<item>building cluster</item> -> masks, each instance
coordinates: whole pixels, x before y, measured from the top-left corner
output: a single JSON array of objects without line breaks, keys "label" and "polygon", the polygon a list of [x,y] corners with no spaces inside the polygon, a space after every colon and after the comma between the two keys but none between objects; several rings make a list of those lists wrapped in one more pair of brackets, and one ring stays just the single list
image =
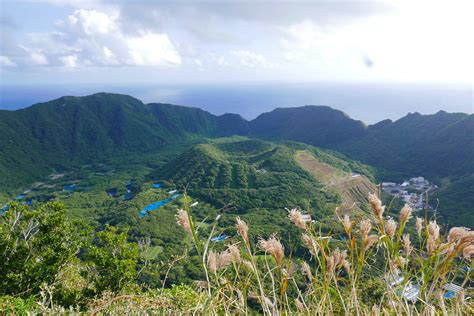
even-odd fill
[{"label": "building cluster", "polygon": [[382,190],[386,193],[399,198],[406,203],[407,203],[415,209],[421,210],[425,206],[424,203],[427,194],[429,194],[437,190],[439,188],[437,186],[431,183],[425,178],[420,176],[404,181],[400,184],[392,182],[382,182]]}]

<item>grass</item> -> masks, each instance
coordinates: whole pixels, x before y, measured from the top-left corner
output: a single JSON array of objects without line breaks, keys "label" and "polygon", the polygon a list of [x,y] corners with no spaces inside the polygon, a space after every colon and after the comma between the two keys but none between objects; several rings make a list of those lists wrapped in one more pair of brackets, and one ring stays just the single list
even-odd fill
[{"label": "grass", "polygon": [[[460,315],[473,314],[472,289],[473,280],[470,272],[474,267],[471,259],[474,254],[474,232],[462,227],[454,227],[446,234],[442,234],[435,218],[412,218],[412,209],[406,205],[399,211],[398,222],[386,215],[390,213],[376,195],[370,194],[368,199],[371,210],[370,216],[355,219],[346,214],[338,220],[344,236],[324,232],[320,223],[310,220],[298,209],[288,210],[288,219],[301,233],[300,243],[306,250],[306,254],[298,257],[293,256],[293,249],[285,249],[279,238],[274,235],[257,241],[249,234],[252,222],[248,223],[237,217],[235,221],[236,238],[231,238],[222,243],[211,242],[211,238],[218,233],[219,214],[213,221],[208,221],[209,230],[197,229],[194,223],[193,210],[188,204],[193,201],[185,196],[182,200],[183,209],[178,211],[177,218],[179,224],[195,248],[194,256],[198,255],[201,259],[195,263],[202,271],[203,279],[195,280],[193,285],[174,285],[165,289],[166,276],[161,289],[129,289],[122,293],[105,293],[89,301],[80,311],[73,307],[68,310],[54,304],[51,298],[32,302],[9,297],[1,297],[0,305],[8,311],[22,311],[60,314],[86,311],[91,314],[178,314],[189,313],[207,315],[261,314],[270,315],[302,314],[307,315]],[[150,246],[149,240],[140,240],[141,257],[150,260],[162,252],[162,247]],[[445,297],[448,284],[456,284],[462,289],[451,298]],[[176,263],[189,254],[185,253],[182,257],[170,258],[170,262],[165,265],[168,275]]]},{"label": "grass", "polygon": [[[411,237],[405,233],[406,224],[410,224],[411,210],[407,205],[402,209],[399,222],[384,217],[385,207],[375,195],[370,195],[369,199],[373,213],[372,217],[356,223],[347,215],[340,219],[346,235],[346,241],[338,243],[339,249],[331,245],[331,235],[323,235],[317,223],[308,222],[297,209],[290,211],[289,218],[302,231],[302,242],[311,256],[306,260],[293,260],[290,253],[284,250],[278,238],[261,239],[256,245],[252,245],[248,233],[248,224],[237,218],[236,229],[241,238],[240,242],[227,245],[227,249],[219,252],[212,249],[208,239],[204,244],[195,239],[204,248],[202,266],[206,274],[206,280],[200,281],[206,294],[196,307],[197,312],[207,314],[229,314],[258,312],[271,315],[289,314],[297,312],[314,315],[343,314],[347,315],[394,314],[422,315],[429,314],[472,314],[473,306],[468,296],[471,284],[471,276],[460,268],[473,265],[469,258],[474,254],[474,233],[465,228],[453,228],[446,238],[440,235],[440,229],[435,220],[417,219],[417,236]],[[445,299],[445,286],[450,283],[458,283],[462,289],[454,298]],[[372,289],[368,294],[365,285]],[[215,227],[220,218],[216,218]],[[189,223],[182,226],[190,227]]]}]

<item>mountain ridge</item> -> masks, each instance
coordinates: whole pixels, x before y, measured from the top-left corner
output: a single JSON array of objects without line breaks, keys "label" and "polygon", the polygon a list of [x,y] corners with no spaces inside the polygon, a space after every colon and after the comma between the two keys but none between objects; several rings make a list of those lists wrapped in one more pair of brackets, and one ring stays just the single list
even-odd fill
[{"label": "mountain ridge", "polygon": [[[228,113],[217,116],[199,108],[159,103],[145,103],[131,96],[102,92],[83,97],[66,96],[47,102],[37,103],[27,108],[12,111],[0,110],[0,144],[3,154],[0,160],[0,170],[31,180],[53,168],[67,166],[73,163],[87,163],[119,154],[136,154],[156,151],[168,145],[193,139],[231,136],[236,135],[280,141],[288,140],[302,142],[315,146],[335,150],[360,161],[371,164],[381,169],[406,175],[420,174],[429,177],[460,176],[474,173],[474,150],[474,115],[462,113],[449,113],[442,111],[429,115],[410,113],[397,121],[385,120],[368,126],[361,121],[352,119],[345,113],[327,106],[307,106],[290,108],[278,108],[270,112],[263,113],[253,120],[248,121],[237,114]],[[13,184],[8,176],[0,180],[0,186],[9,186]]]}]

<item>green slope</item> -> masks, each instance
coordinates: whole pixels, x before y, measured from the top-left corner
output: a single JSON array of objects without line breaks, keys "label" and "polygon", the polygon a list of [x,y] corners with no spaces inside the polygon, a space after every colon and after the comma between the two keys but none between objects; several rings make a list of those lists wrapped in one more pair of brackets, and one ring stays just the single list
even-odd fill
[{"label": "green slope", "polygon": [[416,176],[422,176],[438,183],[445,183],[440,194],[440,210],[445,222],[459,223],[459,218],[473,226],[474,217],[467,203],[456,202],[457,199],[449,198],[449,194],[458,197],[472,196],[472,183],[466,179],[471,179],[474,174],[474,116],[462,113],[448,113],[441,111],[432,115],[410,114],[396,121],[385,120],[371,126],[366,127],[359,122],[351,119],[341,112],[325,107],[306,106],[299,108],[278,109],[260,116],[250,123],[252,135],[264,138],[294,140],[339,151],[352,158],[376,167],[378,181],[397,181]]},{"label": "green slope", "polygon": [[[343,112],[323,106],[308,106],[296,108],[277,109],[248,122],[234,114],[215,116],[201,109],[163,104],[144,104],[139,100],[123,95],[100,93],[85,97],[65,97],[13,112],[2,111],[0,118],[0,132],[2,151],[0,170],[15,170],[22,177],[32,177],[55,165],[66,165],[72,162],[89,162],[120,153],[152,152],[168,144],[191,138],[239,135],[278,140],[294,140],[321,147],[331,148],[342,152],[351,157],[376,166],[393,174],[397,173],[407,175],[419,174],[430,178],[474,174],[474,115],[440,112],[434,115],[411,114],[394,122],[386,120],[367,128],[362,122],[351,119]],[[35,156],[34,161],[30,158],[18,158],[22,156]]]},{"label": "green slope", "polygon": [[366,127],[362,122],[351,119],[341,111],[322,106],[306,106],[304,107],[278,109],[261,115],[254,120],[250,122],[251,136],[277,140],[292,140],[304,142],[312,145],[334,149],[343,153],[350,157],[386,170],[390,173],[410,176],[419,174],[429,178],[436,178],[455,175],[474,174],[474,116],[462,113],[448,113],[441,111],[432,115],[410,114],[396,121],[385,120],[374,125]]},{"label": "green slope", "polygon": [[439,202],[438,213],[443,221],[448,223],[450,225],[455,226],[474,227],[474,216],[473,212],[474,198],[474,175],[468,175],[454,180],[449,183],[447,183],[437,192],[434,195],[431,199],[437,199]]},{"label": "green slope", "polygon": [[304,106],[306,107],[286,108],[279,108],[259,116],[254,120],[250,122],[251,132],[253,136],[271,139],[282,139],[298,141],[314,145],[320,147],[333,147],[338,144],[362,137],[366,133],[366,129],[363,123],[352,119],[342,112],[326,106]]},{"label": "green slope", "polygon": [[129,96],[105,93],[100,93],[83,97],[63,97],[49,102],[36,104],[28,108],[16,111],[0,111],[0,171],[2,175],[0,179],[0,188],[9,190],[31,182],[57,169],[62,170],[80,164],[85,164],[102,161],[118,156],[127,156],[135,157],[141,154],[159,151],[165,146],[188,141],[195,138],[224,135],[245,132],[246,123],[240,116],[234,115],[215,116],[199,109],[160,104],[145,105],[139,100]]},{"label": "green slope", "polygon": [[217,136],[247,135],[249,132],[248,122],[244,120],[241,116],[234,114],[225,114],[221,116],[216,116],[209,113],[198,108],[187,107],[168,104],[151,103],[147,105],[153,115],[156,122],[162,126],[174,136],[179,135],[183,136],[190,135]]},{"label": "green slope", "polygon": [[448,176],[470,174],[474,173],[474,116],[461,113],[447,113],[442,111],[432,115],[410,114],[399,120],[369,129],[367,135],[358,140],[333,147],[350,156],[366,163],[386,169],[390,171],[403,173],[407,175],[422,175],[429,178],[438,178]]},{"label": "green slope", "polygon": [[[296,143],[288,144],[278,144],[252,139],[220,139],[210,143],[198,145],[174,159],[153,173],[153,177],[165,180],[179,188],[186,188],[190,194],[218,207],[223,207],[230,204],[235,207],[235,213],[248,213],[257,209],[266,209],[274,212],[283,211],[285,207],[294,207],[298,206],[303,209],[310,207],[313,216],[320,219],[326,219],[333,216],[336,205],[342,201],[342,196],[333,187],[327,186],[326,179],[316,177],[302,167],[297,160],[297,155],[302,149],[320,156],[327,165],[345,175],[356,169],[364,170],[363,166],[349,160],[344,160],[329,153],[310,146]],[[370,177],[370,169],[366,168],[368,172]]]}]

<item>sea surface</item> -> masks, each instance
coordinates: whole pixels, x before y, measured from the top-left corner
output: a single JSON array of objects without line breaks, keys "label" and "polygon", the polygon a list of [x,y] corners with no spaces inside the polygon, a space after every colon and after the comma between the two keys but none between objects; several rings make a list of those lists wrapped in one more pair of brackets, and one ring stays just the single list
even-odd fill
[{"label": "sea surface", "polygon": [[472,85],[433,85],[413,84],[409,85],[393,84],[315,83],[293,83],[261,84],[246,84],[166,85],[103,85],[99,84],[83,85],[50,85],[22,86],[0,85],[0,109],[14,110],[67,95],[82,96],[98,92],[112,92],[132,95],[146,103],[168,103],[198,107],[218,115],[225,113],[237,113],[248,119],[253,119],[263,112],[267,112],[279,107],[290,107],[308,105],[326,105],[343,111],[353,118],[371,124],[387,118],[397,119],[411,112],[419,112],[423,114],[431,114],[440,111],[473,113],[474,98]]}]

